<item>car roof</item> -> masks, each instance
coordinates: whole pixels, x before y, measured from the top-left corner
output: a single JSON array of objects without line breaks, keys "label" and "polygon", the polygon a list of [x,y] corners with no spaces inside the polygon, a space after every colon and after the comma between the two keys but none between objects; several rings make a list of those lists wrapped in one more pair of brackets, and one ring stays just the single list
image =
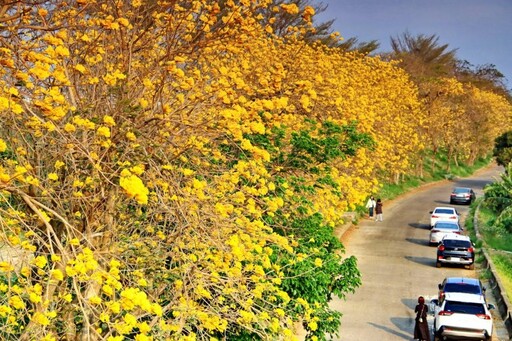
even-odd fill
[{"label": "car roof", "polygon": [[468,190],[468,191],[472,189],[468,187],[454,187],[454,189],[459,189]]},{"label": "car roof", "polygon": [[449,301],[454,301],[472,303],[480,303],[485,304],[485,299],[483,295],[472,294],[455,292],[449,292],[445,293],[445,299]]},{"label": "car roof", "polygon": [[460,283],[469,284],[480,285],[480,281],[479,279],[463,277],[449,277],[445,278],[444,282],[449,283]]},{"label": "car roof", "polygon": [[470,237],[468,236],[458,234],[452,233],[454,234],[448,234],[443,237],[443,240],[447,239],[448,240],[463,240],[470,241]]}]

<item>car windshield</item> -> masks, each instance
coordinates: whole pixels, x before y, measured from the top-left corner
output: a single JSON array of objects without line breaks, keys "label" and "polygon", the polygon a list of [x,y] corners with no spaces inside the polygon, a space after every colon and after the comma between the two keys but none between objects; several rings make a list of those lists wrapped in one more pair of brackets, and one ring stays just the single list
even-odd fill
[{"label": "car windshield", "polygon": [[447,283],[444,288],[445,293],[446,292],[456,292],[472,294],[480,294],[481,292],[480,288],[478,286],[465,284],[466,283]]},{"label": "car windshield", "polygon": [[468,241],[462,240],[446,239],[442,241],[444,242],[442,243],[446,246],[444,247],[455,248],[467,248],[471,246],[470,242]]},{"label": "car windshield", "polygon": [[454,214],[454,211],[450,209],[436,209],[434,212],[434,213],[439,214]]},{"label": "car windshield", "polygon": [[460,302],[454,301],[447,301],[444,310],[447,311],[455,313],[472,314],[474,315],[479,314],[485,314],[485,309],[483,305],[479,303]]},{"label": "car windshield", "polygon": [[453,192],[458,194],[461,193],[469,193],[470,191],[469,189],[465,188],[455,188],[453,191]]},{"label": "car windshield", "polygon": [[435,228],[437,229],[450,230],[459,230],[459,226],[456,224],[440,222],[439,222],[435,224]]}]

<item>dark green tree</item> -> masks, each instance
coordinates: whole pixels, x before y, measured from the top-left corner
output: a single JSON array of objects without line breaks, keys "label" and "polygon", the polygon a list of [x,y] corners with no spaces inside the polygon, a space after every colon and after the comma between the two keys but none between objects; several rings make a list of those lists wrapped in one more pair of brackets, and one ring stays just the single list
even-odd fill
[{"label": "dark green tree", "polygon": [[512,131],[509,131],[496,138],[495,142],[495,146],[493,151],[493,155],[496,159],[496,162],[500,165],[507,167],[512,160]]},{"label": "dark green tree", "polygon": [[484,190],[485,194],[484,199],[484,204],[496,213],[497,217],[494,223],[495,228],[499,231],[505,231],[512,234],[512,163],[509,163],[506,167],[506,172],[501,174],[501,181],[497,181],[486,186]]}]

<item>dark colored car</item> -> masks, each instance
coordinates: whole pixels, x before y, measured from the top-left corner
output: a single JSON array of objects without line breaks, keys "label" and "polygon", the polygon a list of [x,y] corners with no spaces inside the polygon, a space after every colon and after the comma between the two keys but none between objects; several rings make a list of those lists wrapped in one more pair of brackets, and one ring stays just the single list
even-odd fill
[{"label": "dark colored car", "polygon": [[467,266],[470,269],[474,269],[474,262],[475,254],[473,245],[469,237],[467,236],[455,234],[451,234],[444,237],[437,247],[437,256],[436,267],[440,267],[444,264],[455,264]]},{"label": "dark colored car", "polygon": [[470,204],[476,199],[476,195],[473,189],[465,187],[455,187],[452,191],[450,197],[450,204]]},{"label": "dark colored car", "polygon": [[480,295],[485,297],[485,293],[486,289],[482,283],[479,279],[463,277],[446,277],[442,283],[438,284],[439,291],[438,296],[439,301],[441,302],[445,294],[445,293],[449,293],[454,292],[471,294]]}]

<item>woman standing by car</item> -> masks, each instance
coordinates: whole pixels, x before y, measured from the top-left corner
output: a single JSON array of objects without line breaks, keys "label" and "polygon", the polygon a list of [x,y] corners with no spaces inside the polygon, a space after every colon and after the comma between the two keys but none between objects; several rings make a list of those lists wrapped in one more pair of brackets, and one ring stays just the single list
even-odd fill
[{"label": "woman standing by car", "polygon": [[420,296],[418,299],[418,303],[415,308],[416,317],[415,319],[414,336],[414,340],[426,341],[430,341],[430,336],[428,324],[427,319],[428,308],[425,302],[424,297]]}]

